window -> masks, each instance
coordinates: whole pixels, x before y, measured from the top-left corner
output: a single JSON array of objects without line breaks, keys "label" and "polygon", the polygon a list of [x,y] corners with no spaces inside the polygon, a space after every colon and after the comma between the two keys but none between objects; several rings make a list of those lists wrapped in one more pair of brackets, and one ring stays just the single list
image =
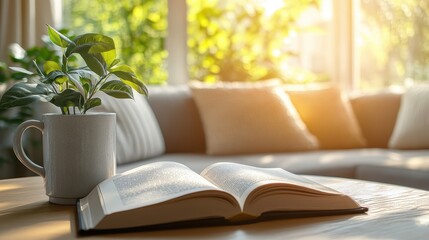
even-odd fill
[{"label": "window", "polygon": [[141,78],[149,84],[157,84],[165,82],[167,78],[166,62],[167,54],[165,47],[165,41],[167,33],[167,0],[123,0],[119,1],[109,0],[63,0],[63,27],[76,31],[76,33],[89,32],[99,32],[113,37],[117,46],[119,57],[134,69]]},{"label": "window", "polygon": [[429,2],[418,0],[360,0],[358,25],[358,31],[356,43],[360,52],[360,71],[359,88],[364,89],[375,89],[393,86],[401,86],[429,80],[429,22],[427,16],[427,12],[429,12]]},{"label": "window", "polygon": [[[183,8],[177,7],[181,4],[187,5],[187,22],[188,57],[185,61],[189,63],[186,67],[191,79],[195,79],[211,82],[220,80],[227,81],[255,81],[275,77],[279,77],[290,82],[299,83],[330,80],[325,66],[328,61],[317,59],[323,54],[319,49],[327,49],[322,46],[317,48],[311,40],[323,36],[324,41],[315,41],[326,43],[326,33],[320,9],[320,0],[294,1],[273,0],[268,2],[260,0],[244,1],[231,0],[225,1],[213,0],[207,1],[193,0],[168,1],[169,6],[175,5],[170,11],[172,15],[178,15]],[[120,57],[140,72],[148,83],[161,83],[167,80],[165,40],[167,35],[167,0],[157,1],[129,0],[125,1],[97,0],[88,2],[84,0],[64,0],[64,27],[80,32],[98,31],[114,37],[118,45]],[[170,50],[176,51],[173,45]],[[175,43],[170,39],[171,45]]]},{"label": "window", "polygon": [[[122,1],[102,0],[87,1],[83,0],[64,0],[64,27],[80,31],[99,31],[115,37],[120,49],[120,57],[136,68],[147,82],[156,84],[165,82],[168,76],[167,71],[173,72],[170,83],[179,78],[179,83],[185,83],[189,78],[209,82],[222,81],[255,81],[275,77],[279,77],[290,83],[326,82],[331,81],[346,89],[376,89],[397,85],[402,86],[409,83],[426,80],[429,76],[429,24],[425,13],[429,11],[429,2],[419,0],[269,0],[226,1],[216,0],[126,0]],[[175,24],[168,35],[168,21]],[[167,70],[167,58],[171,59]],[[184,25],[177,30],[178,23]],[[166,47],[170,52],[168,57]]]},{"label": "window", "polygon": [[188,67],[190,78],[207,82],[222,81],[254,81],[272,78],[279,78],[291,83],[302,83],[322,81],[329,81],[329,60],[325,60],[330,47],[328,42],[329,28],[331,1],[274,0],[268,1],[259,0],[247,1],[230,0],[226,1],[216,0],[205,1],[197,0],[187,0],[188,8]]}]

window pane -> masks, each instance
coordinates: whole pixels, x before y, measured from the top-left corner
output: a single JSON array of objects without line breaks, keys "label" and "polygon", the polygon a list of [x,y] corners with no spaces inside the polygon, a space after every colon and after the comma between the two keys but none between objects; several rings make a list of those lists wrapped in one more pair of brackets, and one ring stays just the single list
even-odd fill
[{"label": "window pane", "polygon": [[326,22],[323,14],[324,6],[321,2],[330,2],[332,1],[273,0],[268,1],[258,0],[249,1],[227,0],[211,0],[207,1],[197,0],[187,0],[188,8],[188,48],[189,78],[208,82],[223,81],[255,81],[277,77],[289,82],[300,83],[330,80],[327,76],[330,61],[326,61],[328,45],[328,37]]},{"label": "window pane", "polygon": [[427,12],[429,12],[429,1],[413,0],[360,0],[360,17],[359,30],[357,42],[360,50],[360,61],[361,71],[360,88],[365,89],[373,89],[397,85],[402,86],[415,82],[429,80],[429,22],[427,16]]},{"label": "window pane", "polygon": [[125,63],[131,66],[144,81],[151,84],[163,83],[167,80],[166,61],[167,53],[165,49],[165,40],[167,32],[167,0],[123,0],[119,1],[113,0],[64,0],[63,15],[64,27],[73,30],[73,33],[78,34],[89,32],[99,32],[114,38],[120,59]]}]

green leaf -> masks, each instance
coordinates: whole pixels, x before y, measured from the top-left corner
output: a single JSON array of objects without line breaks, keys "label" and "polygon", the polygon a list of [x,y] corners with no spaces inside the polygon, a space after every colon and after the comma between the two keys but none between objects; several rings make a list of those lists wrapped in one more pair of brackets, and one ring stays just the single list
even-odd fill
[{"label": "green leaf", "polygon": [[127,80],[131,81],[133,77],[134,79],[135,77],[133,73],[132,73],[120,71],[112,71],[114,72],[110,72],[113,74],[120,78],[120,79]]},{"label": "green leaf", "polygon": [[53,95],[52,89],[51,89],[45,85],[34,84],[30,84],[22,82],[14,85],[8,90],[4,93],[0,101],[0,109],[5,109],[13,107],[22,106],[27,105],[33,102],[38,100],[43,101],[49,101],[52,99]]},{"label": "green leaf", "polygon": [[92,43],[90,42],[94,43],[90,48],[88,53],[98,53],[110,51],[115,49],[115,44],[113,39],[107,36],[100,34],[93,34],[89,33],[91,34],[85,34],[81,37],[76,40],[76,43],[80,45],[83,44]]},{"label": "green leaf", "polygon": [[115,45],[113,39],[105,35],[92,33],[80,35],[74,39],[74,45],[67,48],[65,55],[69,56],[74,53],[80,53],[78,54],[87,53],[92,54],[96,53],[107,52],[115,49]]},{"label": "green leaf", "polygon": [[148,95],[148,92],[146,87],[142,81],[136,78],[132,70],[129,66],[125,65],[121,65],[121,66],[113,68],[114,69],[110,72],[120,78],[123,82],[134,89],[139,93],[144,95]]},{"label": "green leaf", "polygon": [[116,65],[120,62],[120,59],[114,59],[110,65],[109,68],[110,69]]},{"label": "green leaf", "polygon": [[116,58],[116,50],[114,49],[109,51],[103,52],[101,52],[101,54],[105,61],[108,66],[110,66],[115,62]]},{"label": "green leaf", "polygon": [[146,87],[143,82],[136,78],[133,78],[130,80],[121,79],[124,83],[131,87],[139,93],[143,95],[148,95],[148,91]]},{"label": "green leaf", "polygon": [[101,104],[101,99],[99,98],[93,98],[91,99],[90,99],[86,102],[84,106],[84,110],[83,112],[85,113],[90,109],[94,107],[102,105]]},{"label": "green leaf", "polygon": [[[81,94],[81,95],[86,97],[87,92],[85,92],[85,90],[83,86],[82,87],[82,82],[80,81],[80,77],[78,76],[73,75],[75,74],[68,74],[69,79],[70,81],[73,85]],[[76,78],[77,77],[79,78]]]},{"label": "green leaf", "polygon": [[52,61],[46,61],[43,65],[44,70],[46,74],[48,74],[53,71],[58,70],[60,71],[61,69],[60,65],[56,62]]},{"label": "green leaf", "polygon": [[67,80],[66,74],[59,70],[53,70],[55,71],[51,71],[42,82],[44,83],[51,84],[54,82],[58,82],[56,83],[60,84],[64,83],[65,80]]},{"label": "green leaf", "polygon": [[61,77],[59,77],[55,79],[55,82],[58,84],[63,84],[64,83],[69,79],[65,76]]},{"label": "green leaf", "polygon": [[74,69],[69,71],[69,74],[76,74],[80,76],[81,77],[89,79],[94,82],[98,80],[98,76],[92,71],[87,67],[83,67],[85,68]]},{"label": "green leaf", "polygon": [[70,89],[65,89],[64,91],[57,95],[52,98],[51,103],[61,108],[68,107],[77,107],[80,109],[83,107],[84,103],[84,98],[80,93],[80,92]]},{"label": "green leaf", "polygon": [[141,80],[137,79],[133,71],[129,66],[125,65],[120,65],[122,66],[118,66],[111,69],[111,73],[115,75],[120,78],[123,82],[134,89],[141,94],[145,95],[149,95],[146,87],[144,84]]},{"label": "green leaf", "polygon": [[105,74],[106,70],[106,63],[104,59],[101,55],[102,54],[95,54],[81,53],[81,55],[88,67],[99,76],[103,76]]},{"label": "green leaf", "polygon": [[11,70],[22,73],[28,75],[33,75],[36,74],[32,72],[20,67],[9,67]]},{"label": "green leaf", "polygon": [[60,47],[65,48],[70,45],[74,45],[74,44],[69,38],[65,36],[55,29],[48,25],[48,34],[51,41],[56,45]]},{"label": "green leaf", "polygon": [[92,87],[93,85],[92,86],[92,81],[89,79],[84,77],[80,77],[80,79],[82,86],[84,89],[86,93],[88,93]]},{"label": "green leaf", "polygon": [[122,82],[117,80],[113,80],[103,84],[100,90],[113,97],[118,98],[133,98],[133,94],[132,90],[129,86]]},{"label": "green leaf", "polygon": [[114,73],[116,72],[120,73],[121,72],[128,73],[132,73],[134,77],[134,71],[127,65],[120,65],[118,66],[112,67],[110,68],[110,72]]},{"label": "green leaf", "polygon": [[[18,80],[24,79],[25,78],[29,76],[26,74],[24,74],[20,72],[13,72],[15,73],[11,73],[10,77],[13,79]],[[6,80],[9,80],[7,77]]]}]

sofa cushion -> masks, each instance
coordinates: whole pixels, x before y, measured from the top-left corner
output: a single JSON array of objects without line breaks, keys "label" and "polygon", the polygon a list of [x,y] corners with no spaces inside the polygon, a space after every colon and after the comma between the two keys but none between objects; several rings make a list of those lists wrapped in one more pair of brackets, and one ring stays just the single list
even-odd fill
[{"label": "sofa cushion", "polygon": [[389,142],[389,147],[400,149],[418,149],[429,148],[429,85],[425,85],[421,86],[416,86],[409,89],[404,93],[401,103],[394,130]]},{"label": "sofa cushion", "polygon": [[317,148],[317,139],[309,133],[287,96],[282,89],[267,87],[197,87],[193,86],[192,92],[200,113],[206,137],[207,153],[214,155],[259,153],[264,152],[276,152],[309,150]]},{"label": "sofa cushion", "polygon": [[311,133],[317,137],[321,149],[336,149],[359,148],[364,147],[366,143],[359,126],[348,99],[343,98],[340,91],[336,88],[332,87],[325,87],[327,88],[295,91],[286,90],[298,112]]},{"label": "sofa cushion", "polygon": [[116,155],[118,164],[122,164],[153,157],[164,153],[165,147],[163,137],[156,119],[150,107],[147,102],[146,97],[134,92],[134,100],[130,99],[119,99],[113,98],[102,93],[98,96],[102,99],[102,105],[94,109],[95,111],[108,112],[112,112],[116,113],[117,127],[116,135],[117,135]]},{"label": "sofa cushion", "polygon": [[394,128],[400,105],[402,95],[401,93],[385,92],[379,92],[375,94],[368,94],[357,96],[351,98],[351,104],[361,129],[363,135],[367,141],[367,146],[374,148],[387,148],[389,140]]},{"label": "sofa cushion", "polygon": [[[358,166],[357,166],[355,178],[364,180],[380,182],[388,183],[393,184],[398,184],[422,189],[429,190],[429,179],[428,168],[414,169],[407,168],[403,167],[387,166],[371,164],[363,164]],[[426,159],[427,162],[429,159]]]}]

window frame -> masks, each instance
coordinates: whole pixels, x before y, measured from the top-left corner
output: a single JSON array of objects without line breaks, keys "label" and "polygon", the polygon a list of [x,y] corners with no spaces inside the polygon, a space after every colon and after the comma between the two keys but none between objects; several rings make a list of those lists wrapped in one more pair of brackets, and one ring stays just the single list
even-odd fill
[{"label": "window frame", "polygon": [[167,26],[166,49],[168,53],[167,60],[167,71],[168,75],[167,80],[167,84],[172,85],[178,85],[185,84],[189,81],[188,77],[187,54],[188,50],[187,43],[187,5],[186,0],[168,0]]},{"label": "window frame", "polygon": [[334,51],[332,62],[334,63],[331,72],[332,82],[341,89],[349,92],[354,90],[358,90],[359,72],[360,67],[359,64],[359,53],[356,42],[355,37],[358,33],[357,28],[358,18],[358,12],[359,0],[332,0],[333,12],[333,44],[338,48],[333,50]]}]

